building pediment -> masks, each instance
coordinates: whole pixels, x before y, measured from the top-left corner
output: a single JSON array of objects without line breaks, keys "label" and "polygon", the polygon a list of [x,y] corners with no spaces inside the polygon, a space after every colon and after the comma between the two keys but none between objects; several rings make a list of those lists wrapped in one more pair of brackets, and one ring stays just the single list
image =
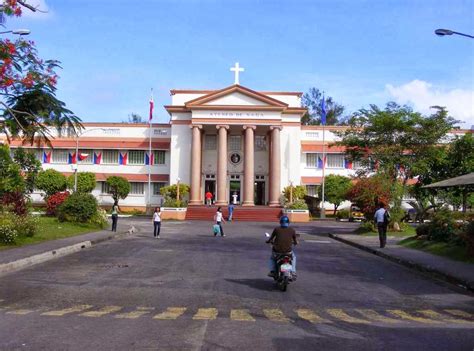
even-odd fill
[{"label": "building pediment", "polygon": [[189,101],[185,103],[185,107],[190,110],[196,109],[209,110],[214,110],[218,109],[222,110],[239,108],[238,109],[245,108],[251,110],[285,110],[289,105],[285,103],[258,92],[252,90],[239,85],[232,85],[232,86],[213,92]]}]

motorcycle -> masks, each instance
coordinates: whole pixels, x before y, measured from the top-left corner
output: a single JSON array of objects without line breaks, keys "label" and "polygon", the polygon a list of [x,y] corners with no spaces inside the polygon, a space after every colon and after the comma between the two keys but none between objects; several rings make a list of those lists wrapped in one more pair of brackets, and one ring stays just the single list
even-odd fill
[{"label": "motorcycle", "polygon": [[[276,254],[275,260],[277,269],[273,277],[277,284],[278,288],[282,291],[286,291],[289,283],[294,280],[292,269],[292,252],[288,252],[286,253]],[[267,237],[271,236],[267,233],[265,233]]]}]

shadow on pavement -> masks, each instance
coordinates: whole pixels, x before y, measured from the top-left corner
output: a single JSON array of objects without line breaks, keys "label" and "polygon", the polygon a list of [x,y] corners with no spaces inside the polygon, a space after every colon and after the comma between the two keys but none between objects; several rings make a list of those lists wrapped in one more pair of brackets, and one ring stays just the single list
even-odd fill
[{"label": "shadow on pavement", "polygon": [[275,290],[275,285],[271,279],[267,278],[268,279],[226,279],[226,281],[243,285],[260,290],[266,291],[270,291]]}]

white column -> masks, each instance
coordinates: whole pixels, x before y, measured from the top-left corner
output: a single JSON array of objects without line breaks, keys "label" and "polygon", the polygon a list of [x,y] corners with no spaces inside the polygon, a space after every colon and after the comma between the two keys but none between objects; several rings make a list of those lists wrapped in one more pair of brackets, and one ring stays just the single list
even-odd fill
[{"label": "white column", "polygon": [[227,131],[230,127],[227,125],[217,125],[216,127],[218,130],[218,149],[217,172],[217,198],[216,205],[222,206],[227,204],[227,161]]},{"label": "white column", "polygon": [[244,125],[243,128],[245,131],[245,143],[244,166],[244,189],[243,206],[254,206],[254,183],[255,179],[254,164],[254,131],[256,128],[256,126],[252,126]]},{"label": "white column", "polygon": [[270,176],[271,184],[269,206],[277,207],[280,206],[279,197],[280,199],[281,173],[281,169],[280,146],[280,132],[282,128],[281,126],[270,126],[271,134],[271,171]]},{"label": "white column", "polygon": [[201,195],[201,145],[201,125],[191,125],[192,131],[191,166],[191,181],[190,198],[189,205],[198,205],[202,204]]}]

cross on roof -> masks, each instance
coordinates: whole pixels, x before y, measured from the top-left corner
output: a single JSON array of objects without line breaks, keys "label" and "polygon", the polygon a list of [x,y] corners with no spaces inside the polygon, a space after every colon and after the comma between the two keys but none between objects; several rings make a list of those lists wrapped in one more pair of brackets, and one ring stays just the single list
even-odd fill
[{"label": "cross on roof", "polygon": [[238,62],[236,62],[234,67],[230,68],[230,70],[235,72],[235,83],[233,84],[239,84],[239,72],[243,72],[244,70],[245,69],[240,67]]}]

